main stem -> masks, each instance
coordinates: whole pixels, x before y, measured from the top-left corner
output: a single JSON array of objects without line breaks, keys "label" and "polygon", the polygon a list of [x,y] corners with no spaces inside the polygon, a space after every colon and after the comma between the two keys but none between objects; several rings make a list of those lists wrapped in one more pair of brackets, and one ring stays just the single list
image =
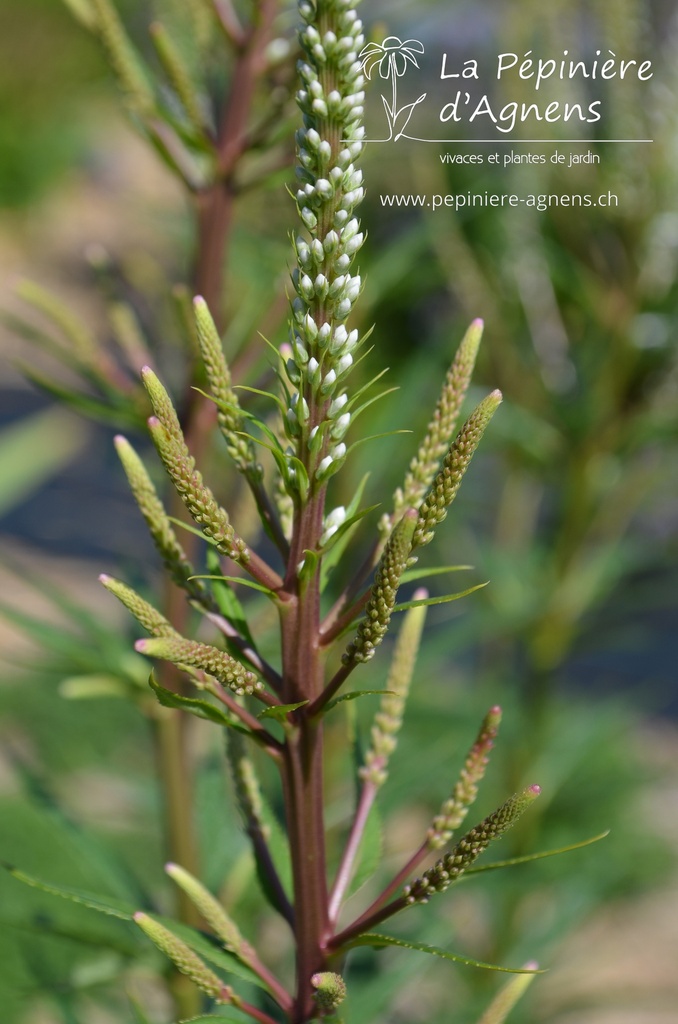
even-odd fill
[{"label": "main stem", "polygon": [[[311,976],[326,967],[325,947],[329,937],[329,928],[323,805],[323,727],[320,720],[309,720],[301,708],[297,722],[289,728],[282,764],[282,777],[293,874],[297,960],[296,967],[296,995],[292,1018],[293,1024],[303,1024],[313,1016],[313,992]],[[283,608],[281,614],[282,636],[283,700],[291,702],[306,700],[312,701],[322,692],[323,670],[320,649],[320,593],[318,572],[307,582],[299,585],[297,568],[305,550],[316,550],[322,530],[325,490],[323,486],[298,510],[293,535],[286,588],[295,595]]]}]

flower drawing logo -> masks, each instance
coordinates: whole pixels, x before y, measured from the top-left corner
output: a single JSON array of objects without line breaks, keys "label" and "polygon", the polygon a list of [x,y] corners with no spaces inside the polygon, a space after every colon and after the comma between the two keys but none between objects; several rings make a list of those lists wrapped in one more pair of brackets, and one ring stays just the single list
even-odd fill
[{"label": "flower drawing logo", "polygon": [[388,36],[381,44],[369,43],[362,49],[359,55],[363,72],[369,80],[376,69],[382,79],[391,81],[391,98],[390,102],[382,94],[382,99],[386,113],[389,131],[388,138],[380,141],[399,140],[403,135],[415,108],[423,101],[427,94],[423,93],[417,100],[398,109],[397,96],[397,80],[405,74],[409,64],[419,69],[416,54],[424,54],[424,46],[419,40],[413,39],[402,41],[396,36]]}]

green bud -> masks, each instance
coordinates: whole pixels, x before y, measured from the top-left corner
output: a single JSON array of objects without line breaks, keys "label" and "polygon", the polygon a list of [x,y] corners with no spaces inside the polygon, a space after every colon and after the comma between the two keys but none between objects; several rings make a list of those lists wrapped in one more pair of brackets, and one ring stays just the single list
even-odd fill
[{"label": "green bud", "polygon": [[478,785],[484,776],[488,760],[488,755],[494,743],[501,720],[501,709],[496,705],[488,713],[484,719],[474,744],[469,752],[459,778],[449,799],[444,802],[439,813],[434,819],[427,835],[427,845],[430,850],[438,849],[446,845],[465,818],[478,793]]},{"label": "green bud", "polygon": [[416,455],[412,460],[402,488],[394,494],[394,517],[406,507],[418,506],[433,480],[442,458],[450,447],[459,415],[472,375],[483,331],[483,321],[476,318],[469,327],[459,347],[448,372],[432,418]]},{"label": "green bud", "polygon": [[218,681],[232,690],[238,695],[251,694],[263,688],[263,684],[254,674],[226,652],[205,644],[176,635],[160,635],[153,639],[136,641],[135,647],[138,652],[148,656],[169,661],[174,664],[190,666],[201,670],[215,677]]},{"label": "green bud", "polygon": [[446,518],[447,511],[456,496],[468,466],[488,424],[502,400],[501,391],[495,390],[480,403],[463,426],[449,450],[419,509],[419,518],[413,538],[413,547],[425,545],[433,538],[435,526]]},{"label": "green bud", "polygon": [[407,566],[412,546],[412,541],[417,521],[417,511],[411,508],[405,514],[393,531],[387,543],[376,571],[364,617],[360,623],[355,640],[349,645],[343,657],[344,663],[369,661],[373,656],[376,648],[382,641],[388,629],[402,574]]},{"label": "green bud", "polygon": [[151,605],[142,598],[131,588],[122,582],[105,574],[100,574],[99,579],[106,589],[117,597],[121,602],[150,634],[155,637],[178,637],[178,635],[167,619]]},{"label": "green bud", "polygon": [[183,868],[173,863],[169,863],[164,867],[167,873],[179,887],[183,890],[226,948],[246,961],[249,948],[232,919],[227,914],[221,904],[202,884]]},{"label": "green bud", "polygon": [[311,983],[314,989],[314,998],[317,1005],[322,1011],[333,1011],[345,1000],[347,992],[345,982],[340,975],[330,972],[317,972],[311,978]]},{"label": "green bud", "polygon": [[493,840],[505,833],[520,817],[541,793],[540,786],[533,785],[508,799],[502,806],[463,837],[450,853],[446,855],[417,879],[403,889],[403,893],[409,904],[427,903],[431,896],[444,891],[468,869]]},{"label": "green bud", "polygon": [[152,114],[155,108],[155,99],[146,74],[139,58],[124,28],[116,9],[111,0],[92,0],[99,35],[106,51],[112,67],[131,107],[142,115]]},{"label": "green bud", "polygon": [[134,916],[134,921],[160,950],[173,962],[179,971],[187,976],[203,991],[218,1003],[224,1004],[233,1002],[234,991],[220,979],[190,947],[165,927],[145,913],[137,912]]},{"label": "green bud", "polygon": [[[386,780],[388,762],[397,744],[397,735],[401,727],[406,703],[427,611],[425,606],[408,609],[397,638],[385,688],[388,692],[383,695],[371,731],[371,745],[366,753],[363,766],[359,771],[360,778],[380,787]],[[425,599],[429,593],[422,588],[414,592],[413,600]]]}]

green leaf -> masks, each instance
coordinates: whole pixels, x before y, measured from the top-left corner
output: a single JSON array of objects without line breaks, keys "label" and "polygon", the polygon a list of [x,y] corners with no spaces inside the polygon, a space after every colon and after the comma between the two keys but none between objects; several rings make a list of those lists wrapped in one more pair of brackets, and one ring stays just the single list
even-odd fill
[{"label": "green leaf", "polygon": [[470,867],[465,871],[465,875],[469,875],[504,868],[551,857],[587,847],[605,838],[610,834],[610,829],[586,840],[557,849],[530,854],[508,859],[503,861],[489,863]]},{"label": "green leaf", "polygon": [[298,702],[284,705],[277,705],[268,707],[262,711],[257,716],[258,719],[265,719],[272,718],[285,723],[288,714],[309,703],[309,699]]},{"label": "green leaf", "polygon": [[50,895],[54,895],[97,911],[101,913],[131,922],[138,907],[110,897],[103,897],[81,890],[64,886],[56,886],[30,875],[11,865],[0,862],[1,866],[16,879],[33,888],[38,889]]},{"label": "green leaf", "polygon": [[239,584],[266,594],[267,596],[275,598],[275,593],[265,586],[246,578],[221,575],[197,574],[190,577],[188,579],[214,580]]},{"label": "green leaf", "polygon": [[160,704],[165,707],[183,710],[205,720],[211,721],[222,726],[227,726],[248,736],[252,734],[235,719],[220,708],[206,700],[187,697],[166,689],[157,682],[152,672],[149,678],[149,685],[154,692]]},{"label": "green leaf", "polygon": [[49,408],[4,428],[0,433],[0,516],[21,503],[49,479],[57,474],[78,455],[87,439],[81,424],[70,414],[59,408]]},{"label": "green leaf", "polygon": [[67,677],[59,684],[59,693],[66,699],[72,700],[110,698],[125,698],[130,696],[133,689],[137,690],[130,682],[112,674],[98,673]]},{"label": "green leaf", "polygon": [[[57,886],[24,872],[17,868],[0,862],[0,865],[19,881],[48,894],[82,905],[103,914],[132,922],[138,906],[66,886]],[[175,934],[201,956],[215,966],[240,977],[267,990],[265,985],[254,972],[241,963],[237,958],[194,929],[172,919],[152,913],[153,918],[161,923]]]},{"label": "green leaf", "polygon": [[366,933],[351,940],[344,948],[353,948],[357,946],[370,946],[374,948],[393,946],[422,952],[448,960],[479,968],[514,974],[531,974],[544,973],[544,971],[524,968],[509,968],[480,961],[444,950],[438,947],[378,934],[374,933]]},{"label": "green leaf", "polygon": [[[241,603],[231,587],[216,578],[220,565],[219,555],[214,548],[208,548],[206,556],[207,567],[215,576],[212,588],[212,592],[222,615],[233,625],[240,635],[254,647],[254,642],[250,632],[243,607]],[[234,650],[230,648],[230,653],[234,654]]]},{"label": "green leaf", "polygon": [[177,518],[172,516],[168,516],[168,519],[175,525],[195,535],[214,547],[217,548],[217,542],[204,534],[202,530]]},{"label": "green leaf", "polygon": [[473,570],[475,567],[468,565],[458,565],[454,566],[444,566],[428,568],[423,568],[407,570],[400,578],[401,583],[411,582],[422,578],[460,571],[466,571]]},{"label": "green leaf", "polygon": [[487,582],[475,585],[461,592],[449,595],[409,601],[395,605],[392,612],[399,612],[415,607],[435,605],[452,602],[465,597],[487,586],[489,581],[485,581]]},{"label": "green leaf", "polygon": [[322,713],[325,714],[330,710],[339,704],[346,701],[351,701],[366,695],[373,695],[394,694],[393,690],[360,690],[358,691],[351,691],[340,696],[329,702],[324,708]]}]

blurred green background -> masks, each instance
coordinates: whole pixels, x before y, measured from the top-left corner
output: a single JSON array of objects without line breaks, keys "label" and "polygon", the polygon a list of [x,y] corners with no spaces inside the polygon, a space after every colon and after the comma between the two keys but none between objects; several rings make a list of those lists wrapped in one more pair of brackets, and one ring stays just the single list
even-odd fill
[{"label": "blurred green background", "polygon": [[[432,148],[406,142],[367,149],[364,219],[370,237],[360,262],[368,283],[358,313],[362,328],[376,322],[375,350],[358,371],[366,380],[388,364],[400,393],[375,406],[365,434],[405,427],[415,432],[360,447],[336,481],[333,503],[345,505],[368,470],[367,504],[388,500],[428,421],[445,369],[469,319],[482,315],[487,326],[473,398],[498,385],[506,397],[427,564],[472,563],[471,582],[492,581],[466,601],[431,610],[410,716],[383,800],[385,866],[398,867],[447,793],[482,713],[496,701],[505,708],[504,728],[478,808],[483,815],[517,786],[538,780],[545,791],[531,819],[504,844],[513,853],[564,845],[611,828],[610,838],[588,850],[468,882],[403,924],[403,932],[481,959],[516,964],[534,957],[548,967],[514,1017],[528,1024],[667,1024],[675,1020],[676,802],[678,779],[675,672],[678,376],[675,345],[678,250],[676,91],[678,8],[669,2],[384,3],[364,0],[361,14],[376,39],[392,33],[459,56],[582,48],[593,40],[622,54],[651,53],[656,72],[650,90],[621,90],[606,110],[600,137],[654,137],[652,147],[599,146],[600,167],[443,168]],[[18,363],[71,387],[78,377],[20,335],[17,321],[32,320],[15,291],[19,279],[37,280],[76,310],[104,347],[112,340],[111,306],[130,303],[169,382],[179,389],[186,369],[171,286],[189,281],[193,237],[191,206],[179,186],[130,128],[100,49],[57,0],[0,0],[0,251],[3,262],[0,417],[0,635],[5,654],[0,701],[0,857],[45,878],[147,904],[166,905],[159,805],[145,722],[121,699],[74,700],[78,680],[95,676],[119,688],[141,671],[131,651],[134,630],[95,583],[99,571],[112,571],[151,592],[161,585],[158,565],[112,449],[115,416],[83,402],[79,417],[28,384]],[[170,1021],[166,998],[155,980],[158,963],[130,928],[1,879],[0,999],[6,1024],[105,1024],[133,1019],[127,992],[142,1002],[151,1021]],[[239,199],[225,282],[229,356],[241,352],[260,330],[283,341],[284,289],[294,211],[280,173]],[[496,988],[496,976],[391,952],[355,959],[348,1024],[474,1021]],[[252,895],[245,845],[230,810],[218,742],[208,727],[194,738],[200,767],[196,815],[205,878],[216,890],[235,866],[225,893],[275,962],[285,940]],[[510,192],[617,192],[619,208],[578,214],[568,210],[387,211],[381,193],[482,191],[499,187]],[[181,3],[118,3],[137,45],[149,53],[146,26],[158,13],[180,26]],[[340,826],[349,802],[338,730],[331,823]],[[267,379],[264,353],[240,364],[248,384]],[[130,401],[123,426],[143,445],[140,417]],[[387,658],[375,659],[371,685],[382,685]],[[285,7],[277,27],[287,37],[295,16]],[[360,557],[370,541],[365,527],[355,540]],[[379,104],[377,83],[368,90],[368,112]]]}]

